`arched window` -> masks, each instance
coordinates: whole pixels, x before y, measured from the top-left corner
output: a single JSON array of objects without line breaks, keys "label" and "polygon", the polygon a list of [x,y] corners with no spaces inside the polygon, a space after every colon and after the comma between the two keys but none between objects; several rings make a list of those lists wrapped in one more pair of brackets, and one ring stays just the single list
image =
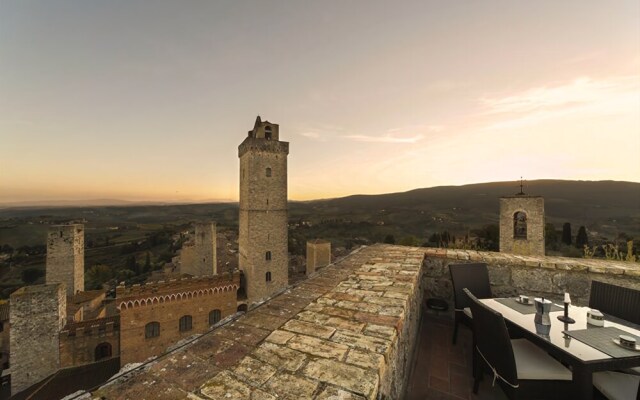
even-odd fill
[{"label": "arched window", "polygon": [[213,325],[217,323],[221,320],[221,310],[217,309],[213,310],[209,313],[209,325]]},{"label": "arched window", "polygon": [[179,323],[179,328],[180,332],[184,332],[189,331],[192,329],[192,316],[190,315],[185,315],[180,318]]},{"label": "arched window", "polygon": [[103,343],[98,344],[95,349],[94,356],[95,354],[95,361],[98,361],[103,359],[110,358],[112,355],[112,348],[111,344],[107,342],[103,342]]},{"label": "arched window", "polygon": [[266,177],[271,177],[272,175],[272,169],[269,167],[267,167],[265,171]]},{"label": "arched window", "polygon": [[158,337],[160,334],[160,326],[159,322],[151,322],[145,325],[145,338],[151,338]]},{"label": "arched window", "polygon": [[271,282],[271,272],[266,272],[266,282]]},{"label": "arched window", "polygon": [[267,140],[271,140],[272,138],[272,131],[271,126],[265,126],[265,137]]},{"label": "arched window", "polygon": [[272,257],[270,250],[269,252],[268,250],[265,254],[265,259],[266,261],[270,261]]},{"label": "arched window", "polygon": [[514,214],[514,239],[527,239],[527,217],[525,212],[519,211]]}]

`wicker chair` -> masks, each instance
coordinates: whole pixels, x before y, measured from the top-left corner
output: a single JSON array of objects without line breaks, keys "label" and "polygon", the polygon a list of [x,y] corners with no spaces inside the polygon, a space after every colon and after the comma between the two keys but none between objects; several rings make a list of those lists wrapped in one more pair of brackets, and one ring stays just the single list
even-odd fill
[{"label": "wicker chair", "polygon": [[455,317],[453,336],[452,343],[456,344],[459,323],[463,323],[472,329],[472,314],[469,307],[470,301],[463,291],[466,287],[478,298],[492,298],[487,265],[483,263],[470,263],[468,264],[450,264],[449,267],[454,291]]},{"label": "wicker chair", "polygon": [[533,398],[538,399],[566,398],[572,386],[572,372],[539,347],[525,339],[510,339],[508,331],[503,316],[484,305],[468,290],[464,289],[471,302],[471,310],[473,317],[473,329],[476,345],[474,350],[477,354],[474,363],[474,394],[477,394],[485,366],[492,371],[493,384],[498,383],[509,399]]},{"label": "wicker chair", "polygon": [[592,281],[589,303],[589,307],[597,309],[604,313],[630,322],[640,326],[640,291],[628,288],[618,286],[598,281]]}]

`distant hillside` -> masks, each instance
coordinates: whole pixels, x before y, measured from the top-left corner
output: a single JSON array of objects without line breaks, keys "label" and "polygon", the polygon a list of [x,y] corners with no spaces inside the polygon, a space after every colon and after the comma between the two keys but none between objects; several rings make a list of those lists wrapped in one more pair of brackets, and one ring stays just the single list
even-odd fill
[{"label": "distant hillside", "polygon": [[[401,213],[410,219],[411,211],[416,215],[430,215],[432,220],[441,218],[460,228],[494,222],[498,220],[499,203],[498,198],[504,195],[512,195],[520,190],[517,182],[497,182],[459,186],[445,186],[412,190],[407,192],[376,195],[357,195],[333,199],[308,202],[304,208],[309,207],[320,215],[336,213],[375,214]],[[526,182],[524,190],[527,194],[544,196],[547,222],[558,224],[570,221],[574,226],[585,225],[595,231],[601,231],[610,235],[619,232],[640,236],[640,183],[613,181],[589,181],[538,180]]]},{"label": "distant hillside", "polygon": [[[367,233],[366,223],[385,227],[385,232],[425,237],[434,232],[444,230],[463,232],[498,221],[499,196],[514,194],[520,190],[517,182],[498,182],[457,186],[445,186],[412,190],[407,192],[376,195],[357,195],[333,199],[289,203],[291,221],[304,220],[316,225],[330,221],[362,223],[362,231]],[[640,239],[640,183],[612,181],[584,181],[539,180],[526,182],[524,191],[529,194],[545,197],[546,220],[560,229],[564,222],[570,222],[574,228],[574,235],[580,225],[584,225],[591,231],[611,238],[622,232]],[[108,226],[122,224],[163,224],[180,225],[199,220],[214,219],[221,226],[237,230],[238,203],[183,204],[179,205],[147,205],[130,203],[125,206],[37,207],[0,209],[0,243],[12,243],[16,233],[12,228],[29,222],[34,229],[43,219],[46,224],[86,220],[89,226]],[[353,230],[353,235],[361,235],[354,226],[342,226],[341,230]],[[39,233],[30,240],[40,243],[44,237]],[[31,238],[30,229],[23,225],[25,238]],[[319,229],[312,234],[330,234]]]}]

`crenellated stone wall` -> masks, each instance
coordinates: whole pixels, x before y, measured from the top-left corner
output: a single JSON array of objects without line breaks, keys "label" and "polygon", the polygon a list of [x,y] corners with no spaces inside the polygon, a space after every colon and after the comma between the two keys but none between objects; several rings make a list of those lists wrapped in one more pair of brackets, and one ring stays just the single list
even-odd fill
[{"label": "crenellated stone wall", "polygon": [[425,261],[424,284],[429,297],[440,297],[449,301],[451,313],[453,308],[453,292],[448,264],[483,262],[487,264],[493,293],[497,297],[513,296],[521,294],[538,297],[542,296],[561,301],[565,292],[569,292],[573,303],[579,305],[588,305],[591,281],[596,280],[640,290],[640,264],[627,262],[589,259],[581,259],[545,256],[522,256],[503,253],[462,250],[426,248],[425,253]]},{"label": "crenellated stone wall", "polygon": [[142,371],[135,371],[116,383],[102,388],[93,395],[107,399],[142,398],[149,395],[147,382],[153,382],[154,398],[159,400],[181,398],[216,399],[401,399],[404,393],[419,325],[423,292],[422,283],[423,249],[385,245],[375,245],[355,252],[338,262],[320,270],[317,274],[247,312],[234,321],[199,338],[193,343],[153,362]]}]

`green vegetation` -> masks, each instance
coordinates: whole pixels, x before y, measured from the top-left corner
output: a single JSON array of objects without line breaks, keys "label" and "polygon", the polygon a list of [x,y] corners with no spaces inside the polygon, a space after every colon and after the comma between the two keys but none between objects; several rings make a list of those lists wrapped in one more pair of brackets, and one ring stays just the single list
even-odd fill
[{"label": "green vegetation", "polygon": [[[237,232],[238,216],[237,204],[207,204],[159,206],[77,207],[0,209],[0,297],[5,298],[14,290],[23,285],[44,282],[45,240],[49,225],[76,222],[85,224],[85,288],[92,289],[111,287],[122,281],[133,283],[142,282],[153,272],[172,260],[187,238],[184,234],[197,221],[216,220],[220,231]],[[326,200],[289,203],[289,253],[299,256],[306,254],[306,240],[318,238],[330,240],[336,250],[347,251],[356,246],[381,242],[415,246],[433,246],[497,251],[499,247],[498,209],[500,196],[518,191],[513,183],[493,183],[453,187],[439,187],[385,195],[357,196]],[[590,244],[591,257],[632,260],[639,250],[633,246],[633,237],[640,237],[640,183],[621,182],[532,181],[526,191],[545,196],[546,220],[545,232],[547,254],[574,257],[585,257],[584,244]],[[576,237],[572,237],[571,224],[581,227]],[[560,232],[555,226],[563,226]],[[618,250],[630,246],[626,251]]]}]

